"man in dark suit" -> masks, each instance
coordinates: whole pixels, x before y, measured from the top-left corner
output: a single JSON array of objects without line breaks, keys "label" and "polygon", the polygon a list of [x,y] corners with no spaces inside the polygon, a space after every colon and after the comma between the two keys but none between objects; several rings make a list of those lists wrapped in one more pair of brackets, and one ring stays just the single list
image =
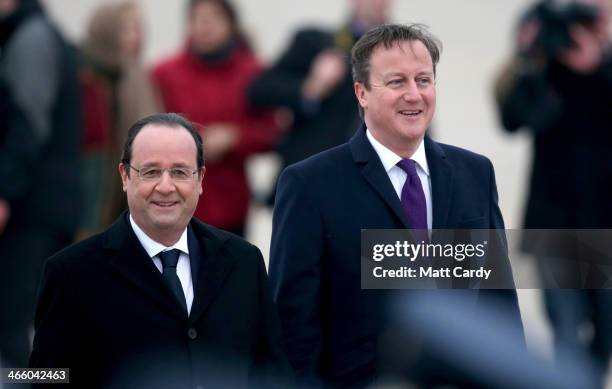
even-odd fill
[{"label": "man in dark suit", "polygon": [[249,99],[255,106],[266,107],[281,107],[287,109],[291,114],[292,121],[289,129],[280,143],[277,150],[282,160],[283,167],[302,160],[314,154],[346,142],[360,121],[357,107],[354,103],[354,95],[349,61],[350,51],[355,42],[370,28],[387,21],[391,0],[349,0],[352,6],[349,20],[341,27],[333,31],[313,27],[301,29],[296,33],[287,49],[275,63],[252,83],[249,92]]},{"label": "man in dark suit", "polygon": [[281,383],[289,369],[282,352],[278,319],[268,291],[266,271],[260,250],[233,235],[204,224],[192,217],[201,193],[204,174],[202,140],[192,124],[178,114],[156,114],[140,120],[130,128],[119,170],[130,208],[105,232],[63,250],[47,261],[35,321],[36,330],[31,367],[69,367],[71,384],[81,387],[151,387],[168,388],[268,386]]},{"label": "man in dark suit", "polygon": [[[312,386],[364,387],[372,383],[380,371],[377,361],[378,336],[385,324],[387,294],[379,290],[360,290],[360,234],[362,229],[504,229],[504,223],[499,208],[493,168],[488,158],[455,147],[436,143],[424,135],[435,111],[435,67],[439,58],[439,43],[421,26],[384,25],[370,30],[354,46],[352,56],[354,88],[365,123],[347,143],[319,154],[287,168],[280,177],[274,214],[271,250],[270,277],[282,324],[289,358],[301,381]],[[485,291],[452,291],[474,300],[491,300],[510,317],[511,324],[522,334],[522,328],[515,290]],[[507,272],[509,265],[505,254],[502,266]]]}]

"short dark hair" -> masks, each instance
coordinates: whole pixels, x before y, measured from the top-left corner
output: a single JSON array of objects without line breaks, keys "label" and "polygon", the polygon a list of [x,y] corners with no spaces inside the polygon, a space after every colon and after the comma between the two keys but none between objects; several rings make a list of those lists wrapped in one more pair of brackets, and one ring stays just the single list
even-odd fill
[{"label": "short dark hair", "polygon": [[[146,126],[152,124],[165,125],[171,127],[181,127],[187,130],[193,138],[195,142],[197,151],[197,169],[200,174],[204,163],[203,143],[202,138],[194,124],[181,115],[176,113],[158,113],[140,119],[131,126],[128,131],[127,138],[124,145],[121,163],[126,164],[130,164],[132,155],[132,147],[134,140],[140,131]],[[129,178],[129,168],[126,172]]]},{"label": "short dark hair", "polygon": [[[373,28],[365,33],[353,46],[351,54],[352,74],[354,82],[358,82],[362,84],[369,90],[370,86],[370,61],[372,53],[378,46],[383,45],[387,50],[395,44],[407,41],[418,41],[422,42],[428,51],[432,59],[434,75],[436,74],[436,66],[439,61],[442,46],[440,40],[429,32],[427,26],[420,24],[411,24],[407,25],[397,24],[384,24]],[[360,115],[363,117],[363,110],[359,104]]]}]

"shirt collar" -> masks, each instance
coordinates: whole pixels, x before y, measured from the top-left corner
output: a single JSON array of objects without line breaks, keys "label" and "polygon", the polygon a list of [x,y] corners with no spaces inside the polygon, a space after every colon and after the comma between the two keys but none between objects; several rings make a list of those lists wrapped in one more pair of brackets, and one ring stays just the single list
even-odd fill
[{"label": "shirt collar", "polygon": [[180,238],[174,245],[167,247],[164,245],[151,239],[136,223],[133,218],[131,214],[129,216],[130,223],[134,232],[138,239],[150,258],[152,258],[160,253],[160,252],[175,248],[188,255],[189,253],[187,239],[187,227],[183,232]]},{"label": "shirt collar", "polygon": [[[389,173],[392,168],[396,167],[397,163],[403,159],[399,156],[375,139],[369,129],[366,129],[366,135],[380,159],[386,172]],[[424,142],[422,139],[417,149],[410,159],[416,162],[417,166],[428,176],[430,175],[425,151]]]}]

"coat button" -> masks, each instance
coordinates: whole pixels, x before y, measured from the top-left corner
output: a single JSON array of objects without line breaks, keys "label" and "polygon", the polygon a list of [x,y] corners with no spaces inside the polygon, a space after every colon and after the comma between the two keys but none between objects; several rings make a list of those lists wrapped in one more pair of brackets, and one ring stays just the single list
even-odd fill
[{"label": "coat button", "polygon": [[197,338],[197,331],[193,328],[189,328],[187,333],[189,338],[189,339],[193,340]]}]

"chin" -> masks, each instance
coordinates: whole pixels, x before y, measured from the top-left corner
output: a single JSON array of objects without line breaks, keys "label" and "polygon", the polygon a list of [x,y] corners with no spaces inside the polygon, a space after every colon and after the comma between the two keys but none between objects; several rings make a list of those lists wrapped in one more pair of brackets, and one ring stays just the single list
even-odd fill
[{"label": "chin", "polygon": [[164,229],[173,228],[171,227],[176,227],[178,223],[178,219],[179,218],[168,215],[169,216],[160,217],[156,217],[152,220],[154,225],[159,228]]},{"label": "chin", "polygon": [[400,137],[405,140],[409,141],[413,141],[422,139],[425,135],[425,131],[426,130],[422,129],[406,128],[408,129],[404,129],[400,130]]}]

